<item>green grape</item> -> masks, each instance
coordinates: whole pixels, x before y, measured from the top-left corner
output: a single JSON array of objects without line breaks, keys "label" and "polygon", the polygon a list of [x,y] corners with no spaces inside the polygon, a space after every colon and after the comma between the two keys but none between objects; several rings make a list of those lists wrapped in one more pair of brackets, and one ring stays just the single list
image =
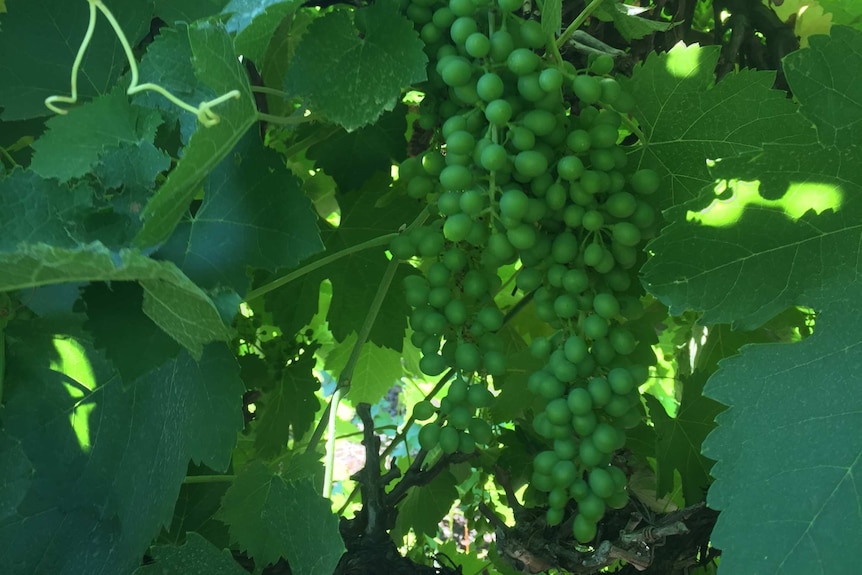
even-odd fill
[{"label": "green grape", "polygon": [[493,440],[493,432],[491,427],[485,420],[478,418],[473,418],[468,425],[468,430],[470,434],[478,445],[487,445]]},{"label": "green grape", "polygon": [[415,177],[408,181],[407,186],[407,193],[411,198],[418,199],[424,199],[434,191],[434,184],[430,178],[423,176]]},{"label": "green grape", "polygon": [[554,261],[560,264],[567,264],[573,261],[576,257],[579,249],[578,240],[576,236],[570,232],[564,232],[557,235],[552,244],[551,255]]},{"label": "green grape", "polygon": [[612,71],[614,64],[613,57],[607,54],[601,54],[590,64],[590,72],[595,75],[600,76],[608,74]]},{"label": "green grape", "polygon": [[586,344],[582,338],[576,335],[570,335],[564,343],[563,350],[566,359],[573,364],[578,364],[586,358],[588,354],[588,349]]},{"label": "green grape", "polygon": [[468,342],[463,342],[458,344],[455,353],[455,362],[458,369],[467,372],[477,371],[482,366],[481,356],[478,348],[474,343]]},{"label": "green grape", "polygon": [[[599,172],[592,170],[585,170],[582,174],[579,183],[584,192],[588,194],[590,204],[594,201],[592,197],[603,191],[602,188],[602,178]],[[576,198],[571,198],[577,202]]]},{"label": "green grape", "polygon": [[609,293],[597,293],[593,299],[593,308],[598,315],[606,319],[610,319],[618,315],[620,310],[619,303],[615,296]]},{"label": "green grape", "polygon": [[513,146],[519,151],[530,150],[534,148],[536,143],[536,138],[532,131],[524,127],[516,126],[509,131],[509,139]]},{"label": "green grape", "polygon": [[626,489],[628,481],[627,477],[621,469],[611,464],[607,469],[614,483],[616,493],[617,492],[623,491]]},{"label": "green grape", "polygon": [[554,453],[562,460],[572,460],[577,456],[578,450],[578,444],[571,436],[560,439],[555,439],[553,443],[554,447]]},{"label": "green grape", "polygon": [[444,190],[451,191],[456,191],[468,188],[472,184],[473,176],[468,167],[457,165],[448,165],[441,172],[439,178]]},{"label": "green grape", "polygon": [[559,318],[568,319],[575,317],[578,313],[578,304],[576,299],[571,294],[565,293],[557,297],[554,302],[554,312]]},{"label": "green grape", "polygon": [[606,510],[606,505],[602,498],[600,497],[590,489],[590,492],[578,502],[578,512],[584,516],[584,517],[596,522],[602,519]]},{"label": "green grape", "polygon": [[480,160],[481,166],[490,172],[504,169],[509,162],[509,156],[506,152],[506,148],[505,148],[499,144],[491,144],[482,151],[482,156]]},{"label": "green grape", "polygon": [[655,210],[651,205],[641,201],[638,201],[637,207],[631,218],[631,222],[639,228],[643,230],[652,226],[655,220]]},{"label": "green grape", "polygon": [[491,350],[486,352],[483,358],[483,366],[489,375],[498,377],[504,375],[507,369],[507,360],[505,354],[501,351],[495,350]]},{"label": "green grape", "polygon": [[481,76],[477,82],[476,89],[479,96],[483,101],[488,102],[501,98],[504,91],[504,85],[500,76],[493,72],[489,72]]},{"label": "green grape", "polygon": [[[453,133],[457,131],[467,131],[467,120],[465,116],[461,115],[457,115],[451,117],[444,122],[441,128],[441,132],[444,138],[448,138]],[[441,155],[438,161],[443,161],[443,157]],[[439,153],[437,153],[438,157]]]},{"label": "green grape", "polygon": [[608,366],[615,360],[617,355],[616,352],[608,339],[603,337],[594,340],[591,349],[591,354],[597,364],[603,366]]},{"label": "green grape", "polygon": [[634,406],[622,415],[616,419],[616,423],[623,429],[632,429],[638,426],[641,422],[643,418],[643,414],[638,406]]},{"label": "green grape", "polygon": [[588,483],[592,492],[603,499],[607,499],[615,493],[616,489],[613,479],[609,472],[603,468],[598,467],[591,470],[588,475]]},{"label": "green grape", "polygon": [[432,17],[432,11],[427,7],[414,3],[410,3],[406,10],[406,16],[412,21],[418,24],[424,24],[431,21]]},{"label": "green grape", "polygon": [[569,493],[572,499],[574,499],[578,503],[591,494],[588,484],[581,478],[577,478],[572,484],[569,489]]},{"label": "green grape", "polygon": [[398,235],[390,243],[389,249],[394,258],[402,260],[410,259],[416,255],[413,243],[407,235]]},{"label": "green grape", "polygon": [[471,154],[476,144],[475,139],[472,134],[464,130],[460,130],[450,134],[446,139],[447,157],[449,153],[456,154]]},{"label": "green grape", "polygon": [[607,378],[613,392],[618,395],[626,395],[632,392],[636,386],[634,378],[629,370],[621,367],[611,369],[608,373]]},{"label": "green grape", "polygon": [[523,0],[497,0],[497,4],[502,12],[507,13],[513,12],[521,9],[523,5]]},{"label": "green grape", "polygon": [[539,73],[539,86],[546,92],[554,92],[560,89],[564,81],[564,77],[560,70],[553,68],[548,68]]},{"label": "green grape", "polygon": [[531,73],[519,77],[517,83],[519,95],[525,100],[531,102],[537,102],[546,96],[545,92],[541,87],[539,83],[539,77],[537,73]]},{"label": "green grape", "polygon": [[[626,218],[633,214],[637,206],[637,201],[633,195],[627,192],[621,192],[611,194],[607,199],[604,206],[608,213],[615,218]],[[638,243],[640,239],[640,235],[638,235]],[[629,245],[636,245],[634,244],[626,244]]]},{"label": "green grape", "polygon": [[468,215],[473,216],[478,216],[486,206],[486,198],[484,194],[478,190],[474,189],[463,191],[460,196],[460,207],[461,211]]},{"label": "green grape", "polygon": [[622,509],[628,504],[629,500],[629,494],[625,491],[618,491],[610,496],[606,501],[607,507],[614,509]]},{"label": "green grape", "polygon": [[490,286],[487,280],[481,272],[477,270],[471,270],[464,276],[462,285],[465,295],[472,298],[477,299],[488,294]]},{"label": "green grape", "polygon": [[609,454],[623,446],[625,441],[625,435],[619,429],[603,422],[597,425],[591,437],[594,444],[598,450],[605,454]]},{"label": "green grape", "polygon": [[473,15],[476,11],[476,4],[471,0],[449,0],[449,7],[454,15],[461,17]]},{"label": "green grape", "polygon": [[[530,349],[531,353],[536,359],[545,360],[548,358],[551,352],[551,341],[547,338],[543,336],[536,336],[530,344]],[[527,270],[522,270],[522,273]]]},{"label": "green grape", "polygon": [[449,323],[454,326],[460,326],[465,324],[468,317],[468,313],[465,305],[461,300],[451,299],[445,306],[444,311],[444,315]]},{"label": "green grape", "polygon": [[451,216],[447,217],[443,227],[443,234],[446,239],[453,242],[459,242],[465,240],[469,233],[473,224],[473,220],[467,215],[462,213],[458,213]]},{"label": "green grape", "polygon": [[510,33],[505,30],[499,30],[490,36],[491,47],[490,54],[492,61],[502,63],[507,61],[514,48],[514,41]]},{"label": "green grape", "polygon": [[578,416],[591,413],[593,405],[592,404],[592,399],[588,391],[583,388],[574,388],[569,393],[567,400],[567,406],[571,414]]},{"label": "green grape", "polygon": [[431,419],[437,411],[437,408],[429,401],[421,401],[413,406],[413,418],[417,421],[424,421],[427,419]]},{"label": "green grape", "polygon": [[458,377],[451,382],[446,396],[455,404],[462,404],[466,402],[467,398],[468,387],[469,385],[467,381],[462,378]]},{"label": "green grape", "polygon": [[552,133],[556,127],[558,121],[556,116],[552,113],[546,110],[538,109],[533,109],[526,113],[522,118],[522,124],[537,136],[546,136]]},{"label": "green grape", "polygon": [[654,171],[650,169],[642,169],[632,174],[630,181],[631,186],[635,193],[643,195],[649,195],[657,191],[660,181],[658,174]]},{"label": "green grape", "polygon": [[582,437],[590,436],[594,431],[598,421],[594,411],[588,411],[587,413],[580,415],[574,415],[572,418],[572,427],[577,434]]},{"label": "green grape", "polygon": [[605,455],[595,445],[590,437],[584,437],[579,446],[579,459],[584,467],[591,468],[599,464]]},{"label": "green grape", "polygon": [[616,167],[616,160],[612,149],[602,148],[591,149],[589,153],[590,162],[592,169],[604,172],[609,172]]},{"label": "green grape", "polygon": [[[550,508],[547,512],[550,514],[551,511],[558,512],[559,514],[554,524],[559,523],[562,519],[564,509],[569,500],[568,490],[563,487],[555,487],[550,492],[548,496],[548,503]],[[551,524],[549,515],[549,525]]]},{"label": "green grape", "polygon": [[518,258],[514,248],[508,240],[504,233],[492,233],[487,240],[486,252],[482,255],[487,261],[492,261],[494,266],[497,267],[501,264],[512,263]]},{"label": "green grape", "polygon": [[500,212],[503,217],[515,221],[521,221],[525,216],[528,206],[528,197],[523,191],[517,188],[510,188],[503,193],[499,201]]},{"label": "green grape", "polygon": [[557,167],[557,172],[561,179],[572,181],[579,179],[585,170],[583,162],[576,156],[563,156],[558,160]]},{"label": "green grape", "polygon": [[[420,31],[420,38],[427,44],[433,44],[439,42],[443,37],[443,31],[432,22],[426,22]],[[430,129],[433,124],[426,127],[423,124],[423,128]]]},{"label": "green grape", "polygon": [[[431,289],[428,294],[428,303],[435,308],[442,311],[452,300],[452,292],[448,286],[439,286]],[[439,333],[442,328],[438,328],[437,331]]]},{"label": "green grape", "polygon": [[577,367],[566,359],[564,352],[560,348],[551,353],[549,360],[549,365],[555,377],[561,381],[573,381],[577,376]]},{"label": "green grape", "polygon": [[441,432],[441,427],[439,423],[430,423],[422,426],[418,434],[418,442],[421,448],[429,451],[438,445]]},{"label": "green grape", "polygon": [[502,127],[508,123],[512,116],[513,112],[511,105],[507,100],[497,99],[488,103],[485,108],[485,117],[492,126]]},{"label": "green grape", "polygon": [[474,32],[466,38],[465,47],[466,52],[471,56],[475,58],[484,58],[490,53],[490,40],[486,35],[480,32]]},{"label": "green grape", "polygon": [[589,278],[583,269],[568,269],[563,278],[562,287],[568,292],[574,294],[579,294],[587,289],[589,285]]},{"label": "green grape", "polygon": [[589,210],[583,215],[582,225],[586,230],[594,232],[598,231],[604,226],[604,218],[599,210]]},{"label": "green grape", "polygon": [[537,434],[548,439],[553,439],[555,432],[555,426],[548,421],[544,413],[542,412],[535,417],[533,421],[533,427]]},{"label": "green grape", "polygon": [[516,280],[516,287],[523,292],[527,293],[539,287],[542,281],[541,272],[534,268],[522,268],[518,273]]},{"label": "green grape", "polygon": [[419,366],[423,373],[430,376],[436,376],[442,374],[447,366],[446,361],[442,356],[436,355],[425,355],[420,359]]},{"label": "green grape", "polygon": [[628,396],[617,395],[615,393],[603,408],[608,415],[613,418],[619,418],[628,412],[631,407],[631,401]]},{"label": "green grape", "polygon": [[468,262],[467,257],[464,251],[454,246],[445,252],[441,260],[442,262],[450,272],[458,272],[464,269]]},{"label": "green grape", "polygon": [[601,94],[601,88],[598,80],[594,77],[582,74],[574,78],[572,86],[574,93],[583,104],[593,104],[599,101]]},{"label": "green grape", "polygon": [[477,448],[475,440],[472,436],[467,433],[463,432],[459,434],[459,443],[458,450],[463,453],[468,454],[474,453]]},{"label": "green grape", "polygon": [[471,65],[466,59],[458,57],[451,57],[447,62],[440,73],[443,80],[447,85],[452,87],[461,86],[469,82],[472,72]]},{"label": "green grape", "polygon": [[462,430],[466,429],[472,417],[471,410],[465,405],[458,405],[452,408],[447,417],[449,424],[453,426],[455,429]]},{"label": "green grape", "polygon": [[577,467],[573,461],[569,460],[561,460],[555,464],[552,470],[551,475],[554,485],[558,487],[565,488],[569,487],[577,477]]},{"label": "green grape", "polygon": [[494,398],[493,394],[489,391],[485,385],[479,384],[475,384],[468,387],[467,398],[467,403],[475,409],[489,407],[493,402]]},{"label": "green grape", "polygon": [[596,522],[591,521],[580,514],[576,515],[572,525],[573,533],[574,536],[577,541],[584,544],[588,543],[596,537],[597,531],[597,526]]},{"label": "green grape", "polygon": [[489,331],[496,331],[502,328],[504,317],[501,311],[496,307],[486,307],[481,309],[477,315],[477,321],[485,327]]},{"label": "green grape", "polygon": [[460,435],[454,427],[447,425],[441,429],[438,442],[442,451],[447,454],[455,453],[458,449],[460,441]]},{"label": "green grape", "polygon": [[604,78],[600,80],[601,95],[600,99],[603,103],[608,104],[613,106],[615,102],[617,102],[622,92],[622,90],[618,82],[612,78]]},{"label": "green grape", "polygon": [[447,191],[440,195],[437,200],[437,205],[438,211],[441,215],[450,216],[458,213],[461,211],[460,206],[460,193],[451,191]]},{"label": "green grape", "polygon": [[451,10],[448,6],[444,6],[437,9],[432,16],[432,21],[434,25],[441,29],[449,28],[456,18],[455,14]]},{"label": "green grape", "polygon": [[570,422],[572,414],[567,403],[566,399],[558,398],[550,401],[545,407],[545,412],[549,421],[555,425],[564,425]]},{"label": "green grape", "polygon": [[568,193],[566,188],[561,184],[556,182],[548,188],[545,197],[545,204],[550,211],[556,212],[564,207],[568,198]]},{"label": "green grape", "polygon": [[583,331],[586,336],[591,339],[594,340],[605,337],[608,331],[608,324],[605,318],[598,315],[590,315],[585,318],[583,324]]},{"label": "green grape", "polygon": [[547,493],[551,491],[554,487],[553,479],[548,475],[533,473],[530,479],[530,485],[536,490]]},{"label": "green grape", "polygon": [[547,450],[539,453],[534,457],[533,464],[534,473],[550,476],[554,467],[560,459],[554,451]]},{"label": "green grape", "polygon": [[566,146],[575,153],[582,154],[590,150],[591,146],[591,141],[589,133],[582,129],[578,129],[569,133],[566,138]]},{"label": "green grape", "polygon": [[613,240],[623,246],[632,247],[639,245],[642,238],[641,230],[636,226],[628,222],[620,222],[613,225]]},{"label": "green grape", "polygon": [[522,76],[533,72],[538,66],[540,59],[537,54],[526,48],[518,48],[511,51],[506,59],[506,63],[509,70],[517,76]]},{"label": "green grape", "polygon": [[548,400],[552,400],[563,396],[565,389],[565,385],[552,374],[544,372],[539,372],[544,374],[540,381],[538,389],[538,395]]},{"label": "green grape", "polygon": [[540,23],[535,20],[526,20],[521,23],[519,31],[522,41],[529,47],[533,49],[540,49],[545,47],[546,36]]},{"label": "green grape", "polygon": [[548,167],[548,163],[546,157],[539,152],[533,150],[521,151],[515,156],[514,163],[515,171],[524,178],[531,179],[544,173]]},{"label": "green grape", "polygon": [[621,327],[615,327],[610,330],[609,337],[610,342],[615,352],[621,355],[629,355],[633,353],[637,346],[637,341],[632,333],[628,330]]},{"label": "green grape", "polygon": [[616,144],[619,134],[617,128],[609,124],[602,123],[593,126],[589,131],[590,139],[592,148],[610,148]]},{"label": "green grape", "polygon": [[445,316],[437,312],[433,312],[428,314],[422,324],[423,331],[429,334],[436,335],[441,335],[447,327],[447,322]]}]

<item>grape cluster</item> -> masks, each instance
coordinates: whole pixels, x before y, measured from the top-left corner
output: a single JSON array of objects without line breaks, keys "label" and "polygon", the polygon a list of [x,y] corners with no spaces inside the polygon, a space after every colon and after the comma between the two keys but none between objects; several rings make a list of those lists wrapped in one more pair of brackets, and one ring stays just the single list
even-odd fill
[{"label": "grape cluster", "polygon": [[[635,279],[643,241],[654,232],[655,211],[645,197],[658,189],[658,176],[651,170],[631,170],[626,151],[619,143],[623,121],[636,102],[611,75],[615,62],[608,54],[592,58],[582,71],[555,55],[539,22],[517,16],[521,0],[412,0],[404,8],[424,41],[431,63],[418,123],[438,133],[437,146],[401,164],[400,175],[409,196],[426,201],[440,217],[395,239],[390,250],[396,258],[422,257],[424,275],[408,277],[404,287],[412,312],[413,343],[422,350],[421,368],[431,376],[453,367],[459,374],[440,406],[440,419],[422,428],[419,441],[425,449],[439,445],[444,452],[469,451],[491,439],[475,412],[493,400],[482,378],[506,373],[506,359],[498,333],[504,319],[493,298],[501,283],[497,271],[502,265],[517,265],[516,289],[533,296],[536,316],[550,327],[551,336],[532,339],[531,351],[545,366],[529,376],[528,387],[542,406],[531,422],[536,433],[547,441],[547,449],[535,455],[531,487],[547,496],[547,523],[554,525],[562,521],[570,500],[578,503],[573,532],[582,543],[592,540],[606,509],[623,507],[628,501],[625,472],[611,464],[613,453],[625,445],[625,431],[643,419],[638,388],[646,379],[652,356],[631,326],[643,312]],[[433,405],[423,403],[416,407],[417,420],[434,415]]]}]

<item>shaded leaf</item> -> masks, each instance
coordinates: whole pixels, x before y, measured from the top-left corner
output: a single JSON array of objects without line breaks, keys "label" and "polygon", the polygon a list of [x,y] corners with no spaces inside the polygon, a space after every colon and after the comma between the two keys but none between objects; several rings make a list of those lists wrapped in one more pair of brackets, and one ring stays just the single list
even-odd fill
[{"label": "shaded leaf", "polygon": [[179,546],[169,545],[154,546],[151,551],[153,559],[153,564],[143,566],[134,571],[135,575],[247,575],[247,571],[240,566],[234,559],[230,551],[226,549],[220,550],[197,533],[191,532],[187,537],[185,544]]}]

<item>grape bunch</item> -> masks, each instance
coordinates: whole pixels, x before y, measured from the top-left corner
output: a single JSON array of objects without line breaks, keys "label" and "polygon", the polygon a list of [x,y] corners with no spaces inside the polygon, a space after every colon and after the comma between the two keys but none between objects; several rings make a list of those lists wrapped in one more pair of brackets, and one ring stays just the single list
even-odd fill
[{"label": "grape bunch", "polygon": [[[514,264],[518,270],[515,284],[520,293],[532,295],[536,317],[547,324],[549,336],[533,338],[529,350],[545,365],[528,377],[528,388],[541,407],[532,419],[533,430],[546,441],[546,449],[535,456],[530,487],[547,498],[547,523],[560,524],[571,501],[576,502],[573,531],[579,542],[591,542],[607,508],[620,508],[628,503],[625,472],[612,464],[613,454],[625,445],[625,432],[643,419],[638,387],[645,382],[654,355],[637,334],[636,321],[643,313],[636,273],[643,256],[642,245],[654,232],[656,213],[646,197],[657,190],[660,180],[654,171],[633,169],[620,139],[635,101],[611,74],[615,62],[608,54],[590,58],[584,70],[561,58],[539,22],[518,16],[521,0],[412,0],[404,7],[426,45],[430,63],[418,124],[437,133],[435,146],[399,166],[409,196],[426,202],[439,217],[394,239],[389,249],[397,259],[423,258],[423,274],[408,277],[404,286],[411,312],[412,341],[422,351],[421,369],[432,376],[452,367],[458,374],[440,405],[438,420],[421,428],[420,443],[426,449],[439,445],[445,453],[470,452],[490,440],[487,425],[475,412],[493,401],[485,379],[505,375],[507,365],[499,334],[504,318],[493,297],[501,286],[499,267]],[[429,419],[437,410],[425,401],[416,407],[416,419]]]}]

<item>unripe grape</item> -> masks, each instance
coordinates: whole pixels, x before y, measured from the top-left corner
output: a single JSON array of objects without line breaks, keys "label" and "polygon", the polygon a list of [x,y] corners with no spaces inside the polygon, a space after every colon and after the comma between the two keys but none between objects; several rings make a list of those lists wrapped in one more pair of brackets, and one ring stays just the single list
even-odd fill
[{"label": "unripe grape", "polygon": [[600,76],[608,74],[612,71],[614,64],[613,57],[607,54],[601,54],[590,64],[590,72],[595,75]]},{"label": "unripe grape", "polygon": [[418,441],[421,448],[429,451],[438,445],[441,432],[441,426],[437,423],[428,423],[430,424],[423,425],[418,434]]},{"label": "unripe grape", "polygon": [[601,94],[601,88],[597,79],[588,75],[582,74],[575,77],[572,86],[574,93],[583,104],[593,104],[599,101]]},{"label": "unripe grape", "polygon": [[540,73],[539,78],[539,84],[545,92],[552,92],[560,89],[564,80],[563,74],[557,68],[547,68]]},{"label": "unripe grape", "polygon": [[460,435],[454,427],[448,425],[443,427],[440,433],[438,442],[442,451],[447,454],[455,453],[458,449],[460,441]]},{"label": "unripe grape", "polygon": [[497,73],[489,72],[481,76],[477,82],[476,89],[479,96],[483,101],[489,102],[498,99],[503,95],[504,89],[503,81]]},{"label": "unripe grape", "polygon": [[517,76],[525,75],[534,71],[538,66],[540,59],[538,55],[526,48],[518,48],[511,51],[506,60],[507,66],[511,72]]},{"label": "unripe grape", "polygon": [[465,51],[471,56],[475,58],[484,58],[490,53],[490,40],[486,35],[480,32],[474,32],[468,36],[465,42]]},{"label": "unripe grape", "polygon": [[472,70],[469,62],[463,58],[457,57],[452,57],[445,65],[441,72],[441,76],[443,80],[447,85],[452,87],[461,86],[470,81]]}]

